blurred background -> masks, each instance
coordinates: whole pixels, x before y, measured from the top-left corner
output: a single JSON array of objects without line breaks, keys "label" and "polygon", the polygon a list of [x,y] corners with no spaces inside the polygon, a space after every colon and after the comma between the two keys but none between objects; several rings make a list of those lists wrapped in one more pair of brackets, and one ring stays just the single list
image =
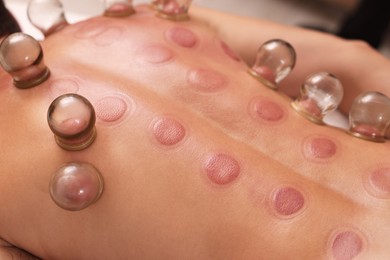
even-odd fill
[{"label": "blurred background", "polygon": [[[219,10],[247,16],[256,17],[290,25],[302,26],[325,31],[330,33],[337,34],[345,23],[346,19],[354,15],[358,12],[359,17],[357,23],[365,23],[366,30],[371,26],[377,28],[379,27],[369,19],[372,16],[378,18],[381,11],[385,10],[382,20],[390,17],[390,7],[386,8],[379,8],[379,11],[375,10],[368,11],[367,6],[358,6],[364,1],[371,5],[375,2],[381,2],[385,5],[389,6],[390,0],[194,0],[193,3],[199,5]],[[102,7],[101,0],[61,0],[64,6],[67,18],[69,22],[76,22],[91,16],[102,14]],[[28,33],[37,38],[43,37],[29,22],[26,15],[26,8],[29,0],[4,0],[6,5],[20,23],[23,31]],[[386,56],[390,58],[390,30],[389,26],[385,26],[382,30],[383,38],[376,48]],[[134,0],[134,4],[149,2],[144,0]]]}]

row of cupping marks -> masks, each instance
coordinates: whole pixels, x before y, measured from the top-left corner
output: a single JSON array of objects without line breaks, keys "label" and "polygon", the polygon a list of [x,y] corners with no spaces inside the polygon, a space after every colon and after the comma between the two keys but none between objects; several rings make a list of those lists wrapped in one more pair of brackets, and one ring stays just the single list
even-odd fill
[{"label": "row of cupping marks", "polygon": [[[59,0],[31,0],[28,5],[27,12],[28,17],[31,23],[41,31],[43,35],[47,36],[69,24],[66,19],[63,6]],[[151,0],[150,4],[151,8],[157,11],[157,16],[159,17],[176,21],[189,20],[188,11],[192,1],[190,0]],[[131,0],[103,0],[104,8],[103,16],[116,17],[126,17],[136,13]]]},{"label": "row of cupping marks", "polygon": [[[308,76],[301,86],[300,92],[296,100],[291,102],[292,108],[307,119],[317,124],[324,124],[324,117],[337,109],[343,98],[344,92],[342,84],[336,76],[327,72],[319,72]],[[349,112],[349,128],[347,133],[359,138],[375,142],[385,142],[385,136],[390,124],[390,99],[385,95],[381,93],[373,91],[368,91],[358,96],[354,101]],[[276,91],[280,82],[288,76],[295,66],[296,60],[296,53],[293,47],[287,42],[280,39],[274,39],[266,42],[259,48],[254,65],[249,70],[249,74],[251,75],[268,87]]]},{"label": "row of cupping marks", "polygon": [[[22,33],[14,33],[3,39],[0,45],[0,63],[5,71],[11,75],[15,86],[21,89],[28,89],[39,85],[50,77],[50,69],[45,65],[43,51],[38,41],[29,35]],[[310,75],[302,84],[300,93],[296,100],[291,102],[292,108],[309,120],[318,124],[324,124],[324,116],[337,109],[343,97],[343,88],[341,83],[332,73],[320,72]],[[381,93],[375,92],[366,92],[357,97],[351,107],[349,114],[349,128],[347,132],[354,136],[367,140],[384,143],[386,132],[390,124],[390,99]],[[294,48],[286,41],[279,39],[273,39],[262,44],[258,50],[254,65],[248,69],[249,74],[266,86],[276,91],[280,82],[288,76],[295,66],[296,60],[296,54]],[[83,149],[87,147],[82,139],[80,144],[72,141],[73,146]],[[60,136],[58,132],[54,131],[56,136]],[[79,129],[84,133],[87,129]],[[89,126],[89,130],[95,129]],[[93,143],[90,139],[87,143]],[[79,133],[74,134],[79,137]]]},{"label": "row of cupping marks", "polygon": [[[49,77],[49,71],[43,63],[43,54],[39,44],[32,39],[22,35],[16,35],[1,45],[0,62],[6,71],[10,72],[13,76],[15,85],[20,88],[28,88],[40,84]],[[300,95],[295,101],[291,103],[293,108],[308,119],[319,124],[323,124],[323,118],[329,113],[337,109],[343,97],[343,89],[341,83],[333,74],[321,72],[308,77],[302,86]],[[389,100],[385,95],[375,92],[368,92],[358,96],[350,110],[349,119],[350,124],[348,133],[367,140],[381,142],[385,141],[386,131],[390,123]],[[258,51],[255,64],[249,70],[250,74],[267,86],[275,90],[280,82],[289,75],[295,64],[296,54],[293,47],[288,43],[282,40],[270,40],[262,45]],[[28,16],[32,24],[42,31],[46,36],[68,25],[61,2],[57,0],[30,0],[27,10]],[[157,10],[158,17],[179,21],[189,19],[188,12],[192,0],[151,0],[151,7]],[[104,15],[114,17],[126,17],[135,13],[132,2],[128,0],[104,0]],[[21,58],[15,59],[17,52]]]},{"label": "row of cupping marks", "polygon": [[[28,35],[21,33],[16,33],[1,39],[0,52],[0,63],[5,70],[11,74],[14,80],[14,85],[19,88],[24,89],[30,88],[38,85],[48,79],[50,72],[43,62],[43,52],[41,46],[35,39]],[[31,0],[28,5],[27,12],[28,17],[31,23],[36,27],[46,36],[54,33],[69,25],[65,17],[64,7],[59,0]],[[158,17],[178,21],[189,20],[188,11],[192,0],[151,0],[151,8],[157,10]],[[132,15],[135,11],[130,0],[104,0],[105,11],[103,15],[113,17],[124,17]]]},{"label": "row of cupping marks", "polygon": [[[76,94],[65,94],[55,99],[51,104],[48,110],[47,118],[49,126],[54,134],[56,142],[61,148],[70,151],[77,151],[85,149],[93,143],[97,135],[95,126],[96,116],[93,106],[86,98]],[[65,164],[53,174],[49,187],[51,197],[58,206],[66,210],[76,211],[81,210],[96,202],[100,197],[103,191],[104,181],[98,169],[87,163],[76,162]],[[14,33],[3,39],[0,46],[0,63],[5,71],[9,73],[13,79],[14,86],[20,89],[28,89],[40,85],[50,77],[50,71],[44,62],[42,48],[38,41],[29,35],[22,33]],[[56,32],[70,24],[66,20],[63,6],[59,0],[30,0],[27,10],[29,21],[42,32],[45,37]],[[150,6],[157,11],[157,17],[178,21],[188,20],[188,9],[192,0],[177,1],[153,0]],[[136,13],[130,0],[104,0],[104,15],[112,17],[125,17]]]}]

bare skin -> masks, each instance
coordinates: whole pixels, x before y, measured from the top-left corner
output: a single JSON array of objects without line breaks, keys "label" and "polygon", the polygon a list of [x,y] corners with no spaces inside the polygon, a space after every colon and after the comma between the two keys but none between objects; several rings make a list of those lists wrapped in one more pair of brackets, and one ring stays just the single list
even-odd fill
[{"label": "bare skin", "polygon": [[14,246],[3,240],[0,240],[0,258],[6,260],[32,260],[36,260],[38,259],[27,252],[20,249]]},{"label": "bare skin", "polygon": [[[178,46],[165,33],[178,24],[158,19],[148,8],[138,7],[136,16],[122,19],[100,17],[84,23],[68,27],[51,36],[42,43],[46,62],[52,73],[48,81],[33,89],[19,90],[13,86],[11,76],[0,70],[0,144],[0,183],[2,212],[0,218],[1,253],[10,254],[17,248],[22,248],[42,259],[299,259],[331,259],[354,255],[361,259],[386,259],[389,254],[389,200],[386,186],[382,190],[368,181],[373,170],[390,167],[386,161],[389,145],[369,142],[352,137],[340,130],[312,124],[291,109],[289,99],[267,88],[247,74],[247,66],[230,58],[221,50],[215,35],[194,20],[179,24],[199,37],[195,47]],[[46,122],[47,109],[54,98],[69,91],[74,91],[86,97],[96,106],[103,97],[119,96],[127,103],[127,110],[118,121],[103,121],[107,106],[102,110],[97,109],[99,117],[96,125],[98,136],[94,144],[85,151],[67,152],[58,147]],[[71,212],[60,208],[49,198],[49,182],[54,172],[64,163],[81,161],[93,164],[103,175],[105,186],[103,195],[96,203],[81,211]],[[156,119],[173,119],[185,129],[184,137],[174,134],[174,144],[164,143],[165,137],[154,129]],[[218,72],[223,81],[212,73],[214,84],[205,84],[198,70],[193,78],[187,76],[197,68]],[[266,115],[257,113],[254,106],[267,103]],[[216,160],[216,179],[209,165],[210,158]],[[337,45],[348,46],[330,36],[322,36]],[[210,11],[194,9],[193,18]],[[231,39],[234,49],[240,49],[236,37]],[[369,58],[382,64],[383,60],[375,55]],[[226,155],[224,160],[218,161],[218,154]],[[228,35],[218,29],[228,43]],[[313,46],[324,43],[313,39]],[[100,28],[111,29],[94,34]],[[170,49],[174,55],[169,59]],[[153,48],[144,50],[153,43]]]},{"label": "bare skin", "polygon": [[390,96],[389,80],[390,61],[363,41],[345,40],[329,34],[308,30],[293,26],[283,25],[267,21],[224,13],[216,12],[212,10],[200,8],[193,8],[193,15],[198,19],[205,22],[212,28],[241,55],[248,65],[252,65],[254,61],[256,52],[260,45],[269,39],[280,38],[290,42],[296,50],[298,56],[296,67],[288,78],[281,83],[280,89],[292,97],[296,96],[303,81],[310,74],[322,71],[326,71],[334,74],[341,80],[345,89],[345,97],[340,108],[345,112],[349,111],[350,106],[355,97],[364,91],[370,90],[378,91]]}]

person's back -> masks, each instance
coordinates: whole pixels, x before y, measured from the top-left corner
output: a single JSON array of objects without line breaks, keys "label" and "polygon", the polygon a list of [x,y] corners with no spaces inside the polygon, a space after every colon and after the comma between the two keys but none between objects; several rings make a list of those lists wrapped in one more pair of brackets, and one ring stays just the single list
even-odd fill
[{"label": "person's back", "polygon": [[[0,238],[43,259],[353,259],[386,259],[390,254],[388,246],[389,234],[390,164],[386,161],[390,146],[356,138],[342,130],[312,123],[291,107],[289,98],[267,87],[250,74],[246,65],[228,46],[196,19],[177,22],[163,19],[147,6],[141,6],[129,17],[98,17],[66,27],[49,35],[41,44],[44,55],[30,66],[46,64],[51,74],[32,74],[37,78],[22,80],[30,71],[0,69],[0,206]],[[16,64],[24,52],[13,49],[16,41],[9,41],[8,50],[1,49],[5,65]],[[79,108],[66,110],[84,98],[90,102],[94,110],[89,122]],[[95,128],[86,127],[96,116]],[[88,134],[78,135],[81,128],[87,129]]]}]

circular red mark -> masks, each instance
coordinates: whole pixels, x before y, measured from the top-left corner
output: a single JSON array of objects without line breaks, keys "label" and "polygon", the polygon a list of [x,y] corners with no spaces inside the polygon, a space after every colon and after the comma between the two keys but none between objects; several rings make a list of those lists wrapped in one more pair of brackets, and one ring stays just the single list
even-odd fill
[{"label": "circular red mark", "polygon": [[336,235],[336,236],[333,241],[332,246],[332,251],[333,257],[337,260],[350,260],[360,254],[363,249],[363,241],[359,235],[354,232],[350,231],[345,231]]},{"label": "circular red mark", "polygon": [[184,137],[186,133],[184,126],[175,120],[173,119],[164,117],[159,119],[155,122],[153,126],[152,131],[157,141],[163,145],[167,146],[171,146],[176,144],[180,142]]},{"label": "circular red mark", "polygon": [[205,170],[209,179],[214,183],[220,185],[224,185],[228,184],[232,182],[239,176],[240,172],[240,166],[237,160],[229,155],[218,153],[220,154],[214,154],[208,157],[205,166]]},{"label": "circular red mark", "polygon": [[77,93],[79,89],[79,85],[77,81],[72,79],[55,79],[50,85],[50,89],[52,94],[56,97],[60,96],[64,94],[71,93]]},{"label": "circular red mark", "polygon": [[273,70],[266,66],[259,66],[251,68],[258,74],[266,80],[272,83],[276,83],[276,74]]},{"label": "circular red mark", "polygon": [[284,115],[285,115],[284,111],[281,107],[281,106],[274,102],[266,99],[259,98],[253,102],[253,109],[255,113],[255,116],[269,122],[277,122],[283,119]]},{"label": "circular red mark", "polygon": [[139,51],[139,57],[143,60],[147,62],[157,64],[166,62],[172,59],[174,56],[173,52],[168,48],[165,46],[161,44],[155,44],[153,45],[147,46],[143,48]]},{"label": "circular red mark", "polygon": [[125,114],[128,108],[128,104],[127,103],[123,98],[116,96],[110,96],[102,98],[98,101],[95,105],[96,116],[101,120],[105,122],[111,123],[120,120]]},{"label": "circular red mark", "polygon": [[326,137],[322,137],[316,136],[318,137],[312,137],[306,140],[304,146],[304,154],[307,158],[314,159],[328,159],[332,157],[336,154],[337,150],[337,146],[335,142]]},{"label": "circular red mark", "polygon": [[197,38],[194,33],[190,30],[182,27],[173,27],[166,32],[166,37],[172,41],[173,42],[180,46],[188,48],[191,48],[195,46],[197,42]]},{"label": "circular red mark", "polygon": [[274,195],[273,199],[273,203],[275,211],[279,214],[283,216],[290,216],[297,213],[298,212],[302,209],[305,203],[305,199],[302,193],[296,189],[291,187],[282,187],[277,190]]},{"label": "circular red mark", "polygon": [[390,168],[379,168],[381,169],[377,169],[370,174],[369,179],[370,188],[375,192],[372,194],[380,198],[390,199]]},{"label": "circular red mark", "polygon": [[193,69],[188,72],[187,79],[189,84],[199,90],[204,91],[215,91],[220,89],[224,87],[225,86],[227,81],[223,75],[213,70],[205,69]]},{"label": "circular red mark", "polygon": [[79,30],[75,32],[75,37],[82,39],[91,39],[94,44],[98,46],[107,46],[119,41],[123,33],[123,28],[115,26],[108,26],[100,22],[94,22],[85,24],[79,28]]}]

